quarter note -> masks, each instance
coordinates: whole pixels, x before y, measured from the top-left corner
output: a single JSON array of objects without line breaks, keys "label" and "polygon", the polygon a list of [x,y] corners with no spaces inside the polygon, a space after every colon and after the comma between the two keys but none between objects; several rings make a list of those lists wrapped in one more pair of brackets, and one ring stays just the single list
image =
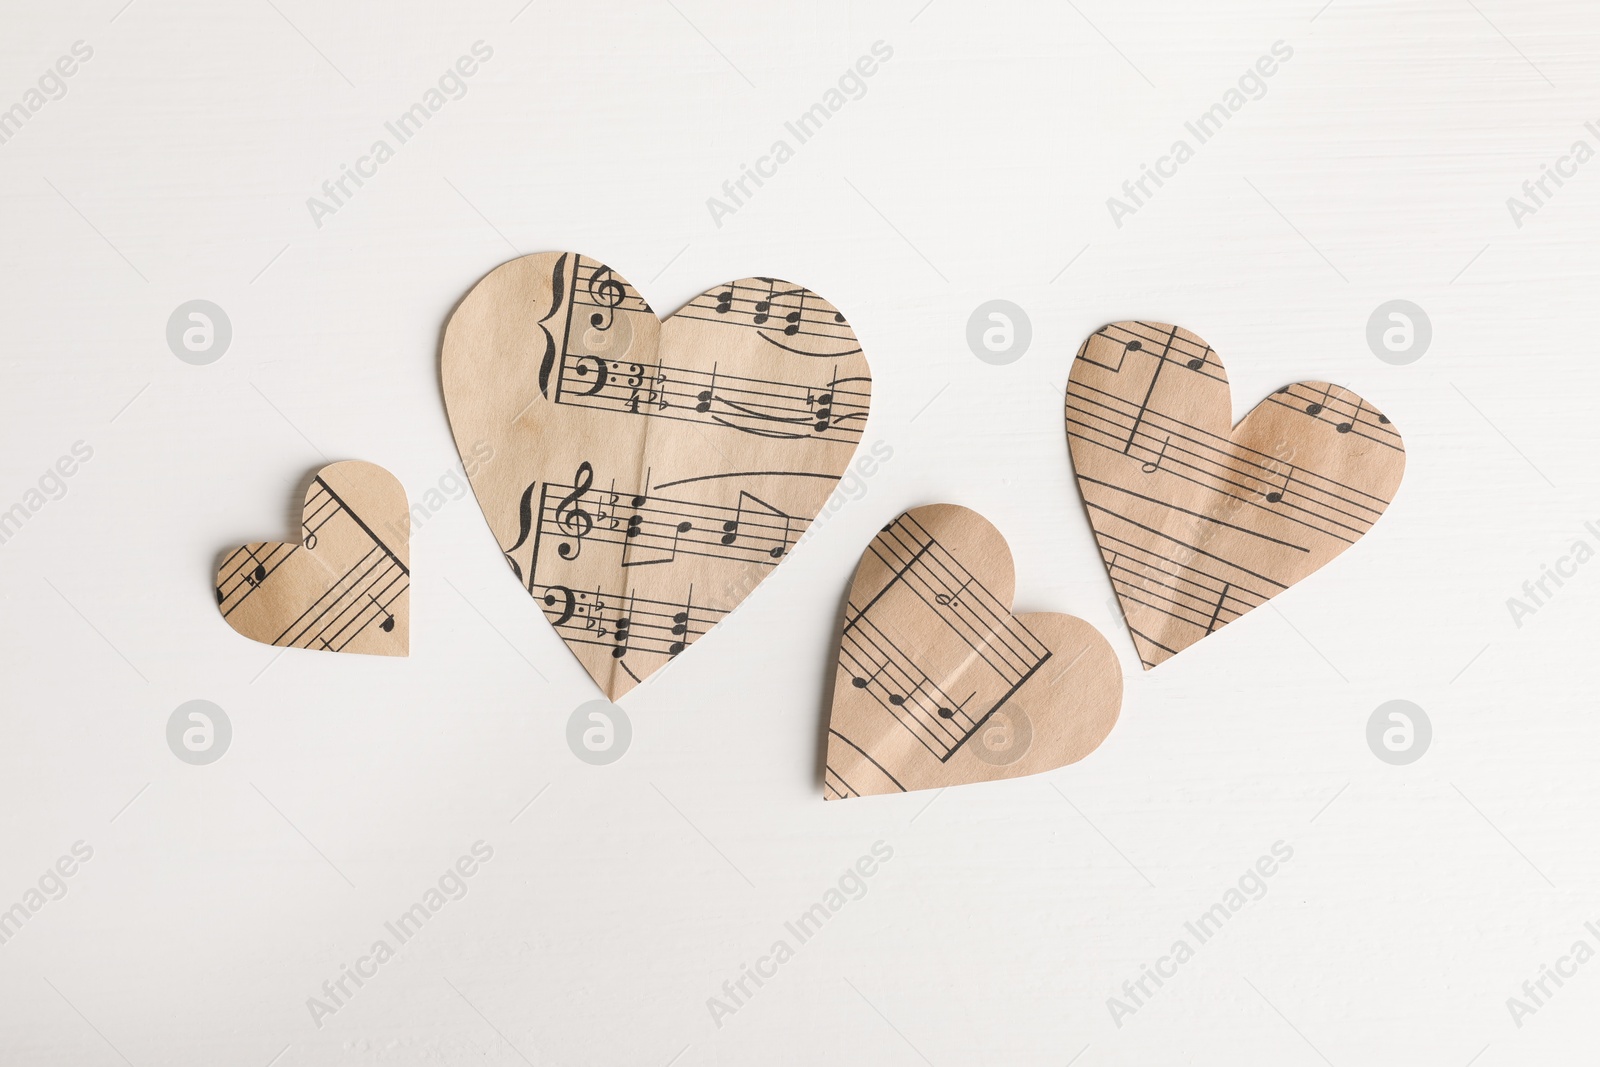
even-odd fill
[{"label": "quarter note", "polygon": [[806,289],[793,290],[798,294],[797,310],[787,313],[784,317],[786,324],[783,331],[786,336],[795,336],[799,331],[800,325],[803,320],[804,305]]},{"label": "quarter note", "polygon": [[[853,675],[851,679],[852,686],[859,689],[866,689],[874,682],[878,681],[879,677],[887,668],[887,662],[869,676],[865,677]],[[890,703],[898,706],[903,703],[903,697],[890,691],[889,699]]]},{"label": "quarter note", "polygon": [[690,629],[690,620],[693,609],[692,601],[693,587],[691,583],[684,605],[684,610],[673,615],[671,633],[679,639],[671,643],[668,650],[669,656],[675,656],[683,651],[686,645]]},{"label": "quarter note", "polygon": [[630,593],[629,602],[629,614],[620,614],[615,622],[614,637],[614,646],[611,651],[612,659],[622,659],[628,653],[632,622],[631,615],[635,602],[635,596]]},{"label": "quarter note", "polygon": [[245,574],[245,581],[252,588],[259,587],[267,576],[267,571],[262,561],[251,551],[247,549],[247,553],[252,561],[257,565]]},{"label": "quarter note", "polygon": [[1333,387],[1331,383],[1325,386],[1324,394],[1321,402],[1314,401],[1306,406],[1305,411],[1308,415],[1316,416],[1321,414],[1330,395]]},{"label": "quarter note", "polygon": [[773,299],[776,293],[775,279],[760,279],[767,282],[769,290],[767,298],[754,304],[755,313],[752,320],[755,325],[759,326],[765,324],[769,319]]},{"label": "quarter note", "polygon": [[1295,468],[1291,466],[1284,474],[1282,484],[1279,488],[1269,492],[1265,496],[1266,501],[1273,504],[1280,503],[1284,498],[1293,479]]},{"label": "quarter note", "polygon": [[1341,422],[1336,425],[1336,431],[1342,434],[1351,432],[1355,425],[1358,421],[1364,406],[1364,400],[1358,400],[1358,404],[1354,413],[1349,420]]},{"label": "quarter note", "polygon": [[814,397],[808,393],[807,400],[808,405],[815,408],[815,417],[814,430],[818,433],[825,433],[830,427],[832,422],[834,398],[837,390],[837,371],[835,368],[827,392]]},{"label": "quarter note", "polygon": [[717,372],[717,364],[714,363],[711,377],[708,387],[698,394],[695,411],[702,414],[709,412],[715,395]]}]

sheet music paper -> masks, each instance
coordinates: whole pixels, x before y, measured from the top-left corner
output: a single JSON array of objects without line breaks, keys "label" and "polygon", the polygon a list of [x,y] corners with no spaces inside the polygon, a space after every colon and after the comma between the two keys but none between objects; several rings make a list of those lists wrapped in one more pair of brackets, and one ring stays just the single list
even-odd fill
[{"label": "sheet music paper", "polygon": [[830,800],[1010,778],[1054,769],[1079,760],[1095,749],[1112,729],[1121,707],[1122,675],[1113,649],[1089,623],[1070,615],[1050,613],[1011,614],[1015,580],[1010,550],[999,532],[980,515],[962,507],[942,504],[913,509],[886,526],[869,545],[853,579],[841,632],[827,742],[824,798]]},{"label": "sheet music paper", "polygon": [[1066,401],[1067,434],[1076,475],[1100,551],[1144,667],[1151,668],[1264,603],[1330,561],[1367,532],[1387,508],[1402,479],[1405,457],[1401,436],[1383,413],[1352,392],[1325,382],[1299,382],[1275,391],[1232,428],[1228,377],[1216,352],[1196,335],[1173,325],[1132,321],[1106,325],[1083,342],[1072,367]]},{"label": "sheet music paper", "polygon": [[320,469],[306,492],[299,543],[252,543],[232,551],[219,567],[215,583],[218,606],[228,625],[245,636],[270,645],[378,655],[407,656],[409,637],[409,559],[407,539],[392,532],[405,529],[408,502],[402,485],[386,469],[370,463],[346,460]]},{"label": "sheet music paper", "polygon": [[831,494],[860,440],[870,404],[870,372],[851,328],[836,308],[809,290],[775,279],[749,278],[712,288],[662,322],[637,291],[608,266],[575,253],[542,253],[507,262],[479,281],[452,315],[443,343],[442,378],[452,429],[463,457],[485,442],[495,458],[470,472],[477,499],[514,575],[607,696],[616,699],[677,656],[720,621],[783,560]]}]

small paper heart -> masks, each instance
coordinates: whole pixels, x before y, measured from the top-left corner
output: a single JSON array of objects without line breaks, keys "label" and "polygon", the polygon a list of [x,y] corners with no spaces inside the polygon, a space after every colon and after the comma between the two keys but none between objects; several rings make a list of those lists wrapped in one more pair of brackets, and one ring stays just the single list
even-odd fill
[{"label": "small paper heart", "polygon": [[327,465],[317,473],[305,495],[301,543],[252,543],[230,552],[219,568],[216,580],[216,600],[227,624],[245,636],[270,645],[378,655],[407,656],[409,639],[409,574],[407,497],[399,481],[385,469],[367,462],[349,461]]},{"label": "small paper heart", "polygon": [[838,799],[1012,778],[1058,768],[1084,758],[1104,740],[1119,715],[1122,692],[1122,672],[1110,644],[1088,623],[1070,615],[1050,613],[1011,614],[1015,581],[1011,553],[1001,534],[977,512],[942,503],[909,511],[884,528],[868,547],[852,581],[838,648],[837,674],[829,723],[823,798]]},{"label": "small paper heart", "polygon": [[868,412],[871,386],[867,364],[845,317],[813,291],[772,278],[751,278],[716,286],[661,321],[639,293],[608,266],[575,253],[543,253],[505,263],[480,280],[452,315],[444,339],[440,368],[451,427],[477,499],[511,569],[595,682],[613,701],[674,659],[738,606],[787,555],[825,504],[856,450]]},{"label": "small paper heart", "polygon": [[1197,335],[1168,324],[1131,321],[1107,325],[1084,341],[1072,366],[1066,404],[1067,435],[1076,476],[1102,556],[1143,665],[1147,670],[1259,606],[1327,563],[1365,534],[1386,510],[1403,476],[1405,454],[1401,436],[1381,412],[1349,390],[1320,381],[1285,385],[1255,407],[1237,426],[1230,426],[1231,398],[1227,375],[1216,352]]}]

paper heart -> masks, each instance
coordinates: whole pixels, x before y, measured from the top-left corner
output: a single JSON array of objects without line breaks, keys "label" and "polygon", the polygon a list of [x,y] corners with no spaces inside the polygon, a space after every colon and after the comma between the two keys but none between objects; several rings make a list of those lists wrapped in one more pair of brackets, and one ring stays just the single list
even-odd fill
[{"label": "paper heart", "polygon": [[614,700],[666,664],[733,610],[788,553],[829,497],[859,442],[871,399],[868,368],[852,330],[833,306],[809,290],[773,279],[747,279],[715,287],[661,322],[638,292],[607,266],[574,253],[543,253],[507,262],[483,278],[462,301],[447,325],[441,361],[444,394],[453,432],[481,508],[513,571],[600,688]]},{"label": "paper heart", "polygon": [[385,469],[367,462],[345,461],[323,467],[306,492],[302,522],[302,544],[251,543],[228,554],[216,576],[216,600],[227,623],[246,637],[272,645],[402,657],[409,653],[409,561],[406,493],[397,479]]},{"label": "paper heart", "polygon": [[1270,599],[1328,562],[1366,533],[1388,507],[1405,469],[1402,439],[1386,417],[1356,394],[1324,382],[1300,382],[1277,390],[1232,428],[1228,376],[1216,352],[1194,333],[1164,323],[1124,322],[1106,326],[1085,340],[1072,366],[1066,404],[1066,424],[1072,460],[1094,533],[1143,665],[1149,669]]},{"label": "paper heart", "polygon": [[1103,742],[1119,715],[1122,691],[1121,669],[1108,642],[1083,619],[1056,613],[1011,614],[1015,580],[1011,554],[1003,537],[981,514],[943,503],[903,513],[871,542],[853,578],[838,648],[837,673],[828,731],[824,799],[836,799],[1004,779],[1055,769],[1083,758]]}]

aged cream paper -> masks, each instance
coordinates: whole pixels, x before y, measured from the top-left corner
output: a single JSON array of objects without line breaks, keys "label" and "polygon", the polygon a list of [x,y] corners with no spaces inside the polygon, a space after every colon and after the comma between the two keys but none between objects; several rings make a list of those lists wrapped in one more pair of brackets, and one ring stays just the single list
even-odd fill
[{"label": "aged cream paper", "polygon": [[977,512],[941,503],[902,514],[871,542],[854,576],[841,632],[827,743],[824,798],[838,799],[1011,778],[1058,768],[1084,758],[1107,736],[1121,711],[1122,673],[1112,648],[1090,624],[1073,616],[1051,613],[1011,614],[1015,581],[1011,553],[1000,533]]},{"label": "aged cream paper", "polygon": [[605,694],[615,700],[678,655],[729,613],[780,563],[825,503],[860,441],[870,402],[870,371],[851,328],[835,307],[807,289],[776,279],[750,278],[714,287],[662,322],[637,291],[609,267],[576,253],[542,253],[507,262],[482,279],[463,300],[448,324],[441,353],[443,388],[453,433],[463,458],[486,446],[493,458],[470,472],[477,499],[512,571]]},{"label": "aged cream paper", "polygon": [[1330,561],[1367,532],[1387,508],[1402,479],[1405,457],[1401,436],[1382,413],[1354,393],[1322,381],[1285,385],[1259,404],[1233,428],[1228,377],[1216,352],[1195,334],[1168,324],[1130,321],[1107,325],[1084,341],[1072,366],[1066,404],[1067,434],[1077,479],[1101,553],[1145,669],[1151,668],[1260,605]]},{"label": "aged cream paper", "polygon": [[305,494],[301,543],[252,543],[230,552],[219,568],[215,582],[218,606],[229,625],[246,637],[272,645],[402,657],[409,653],[409,560],[407,539],[391,531],[406,528],[407,500],[403,486],[386,469],[370,463],[346,460],[320,469]]}]

